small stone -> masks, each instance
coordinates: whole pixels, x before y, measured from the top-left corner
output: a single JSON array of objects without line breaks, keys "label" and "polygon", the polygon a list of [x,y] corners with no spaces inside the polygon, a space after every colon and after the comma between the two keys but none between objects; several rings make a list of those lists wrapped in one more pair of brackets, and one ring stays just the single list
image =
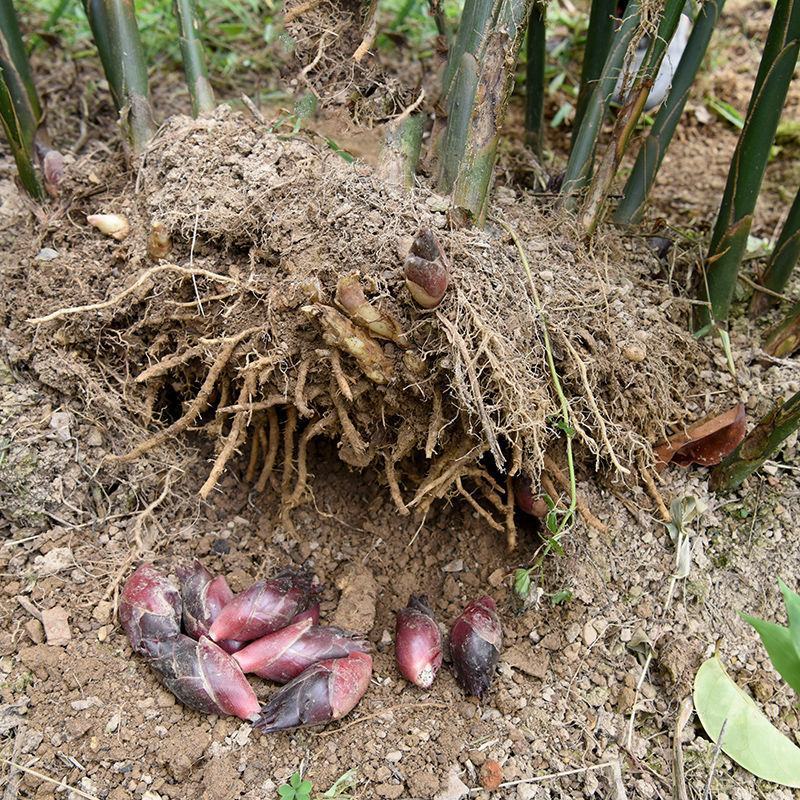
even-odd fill
[{"label": "small stone", "polygon": [[451,767],[448,776],[448,781],[447,788],[443,791],[436,795],[435,800],[459,800],[469,795],[470,789],[461,781],[458,765]]},{"label": "small stone", "polygon": [[106,725],[105,729],[106,733],[111,734],[117,731],[119,727],[121,721],[121,717],[119,711],[110,718]]},{"label": "small stone", "polygon": [[375,791],[378,797],[387,798],[387,800],[395,800],[403,795],[404,789],[404,784],[400,783],[396,784],[384,783],[375,787]]},{"label": "small stone", "polygon": [[455,573],[460,572],[464,570],[464,563],[463,559],[455,559],[446,564],[442,567],[442,571],[446,573]]},{"label": "small stone", "polygon": [[42,611],[42,621],[47,642],[50,645],[59,646],[66,645],[71,639],[71,633],[68,622],[68,615],[65,609],[57,605],[56,607]]},{"label": "small stone", "polygon": [[480,769],[479,779],[482,787],[489,791],[493,791],[497,789],[502,781],[503,775],[501,765],[495,760],[487,760]]},{"label": "small stone", "polygon": [[103,441],[102,432],[97,428],[93,427],[90,431],[87,437],[87,446],[95,448],[103,446]]},{"label": "small stone", "polygon": [[71,420],[71,414],[65,411],[52,413],[49,424],[49,426],[55,433],[58,440],[64,443],[70,440],[71,436],[70,426]]},{"label": "small stone", "polygon": [[554,279],[554,272],[549,270],[544,270],[539,272],[539,276],[541,280],[549,282]]},{"label": "small stone", "polygon": [[34,644],[41,644],[44,640],[44,630],[41,622],[35,619],[31,619],[26,622],[24,626],[26,631]]},{"label": "small stone", "polygon": [[75,560],[72,550],[68,547],[58,547],[50,550],[43,556],[37,556],[34,560],[34,567],[39,577],[56,574],[67,569],[72,569],[75,565]]},{"label": "small stone", "polygon": [[167,708],[175,705],[176,701],[175,697],[172,693],[165,689],[159,689],[156,693],[155,699],[156,705],[160,708]]},{"label": "small stone", "polygon": [[479,750],[474,750],[469,752],[469,758],[473,765],[480,767],[484,764],[486,760],[486,756],[484,752]]},{"label": "small stone", "polygon": [[646,357],[646,348],[641,342],[636,342],[623,346],[622,351],[623,357],[629,361],[636,363],[644,361]]},{"label": "small stone", "polygon": [[112,607],[112,603],[108,601],[100,601],[95,607],[92,614],[94,620],[106,625],[111,619]]},{"label": "small stone", "polygon": [[489,575],[488,582],[493,588],[497,588],[502,585],[504,579],[506,574],[505,570],[501,568],[498,568]]},{"label": "small stone", "polygon": [[70,705],[73,710],[80,711],[86,710],[95,706],[100,706],[101,704],[100,699],[96,696],[93,696],[70,702]]},{"label": "small stone", "polygon": [[100,740],[97,736],[91,736],[89,742],[89,747],[92,752],[97,753],[99,750],[101,745]]},{"label": "small stone", "polygon": [[98,641],[103,642],[107,640],[110,629],[110,626],[105,625],[98,628],[97,635]]},{"label": "small stone", "polygon": [[58,252],[51,248],[46,247],[40,250],[35,257],[35,261],[47,262],[51,261],[58,257]]},{"label": "small stone", "polygon": [[403,756],[402,752],[398,750],[388,752],[385,759],[391,763],[397,763],[401,761]]},{"label": "small stone", "polygon": [[598,639],[598,634],[591,622],[588,622],[584,625],[582,634],[584,643],[586,646],[590,646]]}]

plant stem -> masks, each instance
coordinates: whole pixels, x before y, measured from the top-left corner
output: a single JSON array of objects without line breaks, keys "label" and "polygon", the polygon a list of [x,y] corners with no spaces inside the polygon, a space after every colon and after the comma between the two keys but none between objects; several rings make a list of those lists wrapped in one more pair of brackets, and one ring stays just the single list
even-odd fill
[{"label": "plant stem", "polygon": [[32,197],[40,200],[44,198],[44,190],[36,169],[34,160],[36,136],[42,117],[42,113],[14,8],[11,0],[0,0],[0,117],[22,184]]},{"label": "plant stem", "polygon": [[614,34],[614,20],[616,9],[616,0],[592,0],[581,74],[580,87],[573,126],[573,136],[580,128],[589,98],[596,82],[601,76]]},{"label": "plant stem", "polygon": [[800,303],[793,306],[783,319],[767,332],[764,350],[769,354],[779,358],[785,358],[791,356],[800,346]]},{"label": "plant stem", "polygon": [[562,187],[563,201],[566,208],[574,210],[578,206],[581,192],[588,182],[592,170],[595,148],[605,114],[610,104],[625,56],[632,40],[639,27],[640,17],[638,0],[631,0],[627,6],[625,19],[613,39],[600,76],[594,85],[587,100],[580,126],[575,133]]},{"label": "plant stem", "polygon": [[602,215],[613,182],[645,105],[667,49],[676,31],[683,9],[685,0],[666,0],[661,20],[626,100],[624,109],[617,115],[611,140],[591,184],[582,214],[582,224],[590,233],[594,231]]},{"label": "plant stem", "polygon": [[147,71],[132,0],[84,0],[84,5],[103,66],[120,119],[122,127],[137,153],[142,151],[154,134],[154,123],[148,93],[148,82]]},{"label": "plant stem", "polygon": [[[760,280],[761,285],[777,293],[783,292],[800,257],[800,188],[797,193],[783,226],[778,240],[765,268]],[[753,316],[759,316],[777,301],[774,297],[762,292],[756,291],[751,300],[750,311]]]},{"label": "plant stem", "polygon": [[702,330],[713,319],[720,322],[727,320],[739,269],[745,251],[756,203],[781,114],[800,50],[800,0],[778,0],[745,120],[732,160],[722,201],[706,259],[706,281],[700,285],[700,299],[709,300],[710,306],[699,307],[695,326]]},{"label": "plant stem", "polygon": [[386,134],[378,168],[379,175],[389,183],[410,189],[414,187],[417,165],[420,154],[424,119],[422,114],[401,115],[387,125]]},{"label": "plant stem", "polygon": [[704,0],[685,50],[674,75],[670,92],[656,115],[653,125],[638,154],[637,159],[623,192],[623,197],[615,212],[614,221],[619,224],[631,224],[639,221],[643,215],[645,203],[655,181],[656,176],[681,117],[698,70],[705,56],[711,36],[721,13],[725,0]]},{"label": "plant stem", "polygon": [[754,429],[746,436],[737,449],[711,472],[710,487],[715,493],[736,488],[750,475],[759,468],[787,437],[800,427],[800,391],[783,404],[778,404],[759,421]]},{"label": "plant stem", "polygon": [[525,91],[525,117],[526,137],[530,145],[541,161],[543,151],[544,137],[543,115],[545,91],[546,6],[541,5],[540,0],[534,0],[530,13],[527,32],[527,57]]},{"label": "plant stem", "polygon": [[182,58],[187,86],[191,97],[193,117],[215,110],[216,105],[212,88],[209,80],[203,46],[200,36],[200,26],[194,0],[173,0],[173,12],[178,23]]},{"label": "plant stem", "polygon": [[465,0],[455,40],[451,46],[442,83],[442,99],[449,99],[449,94],[457,75],[461,68],[463,56],[468,53],[476,56],[481,48],[483,41],[488,32],[491,19],[496,0]]}]

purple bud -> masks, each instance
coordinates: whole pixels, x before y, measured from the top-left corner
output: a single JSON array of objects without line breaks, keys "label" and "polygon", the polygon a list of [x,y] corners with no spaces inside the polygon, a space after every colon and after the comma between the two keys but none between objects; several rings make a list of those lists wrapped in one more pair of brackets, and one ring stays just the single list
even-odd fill
[{"label": "purple bud", "polygon": [[313,625],[318,625],[320,620],[320,605],[317,601],[306,610],[298,614],[292,619],[291,624],[294,624],[309,619]]},{"label": "purple bud", "polygon": [[147,642],[145,654],[150,665],[158,674],[164,684],[184,705],[207,714],[233,715],[245,720],[253,720],[259,715],[259,704],[254,692],[238,665],[233,658],[205,636],[198,641],[182,634],[167,640]]},{"label": "purple bud", "polygon": [[369,652],[370,646],[364,639],[335,627],[324,627],[313,625],[312,620],[307,618],[278,631],[256,640],[233,656],[245,673],[254,673],[263,678],[279,683],[286,683],[299,675],[310,666],[318,661],[343,658],[354,652]]},{"label": "purple bud", "polygon": [[450,632],[450,650],[457,681],[467,693],[481,698],[487,691],[493,677],[496,665],[498,661],[502,642],[502,631],[494,600],[487,595],[471,602],[454,622]]},{"label": "purple bud", "polygon": [[423,688],[430,688],[442,662],[442,645],[441,634],[425,596],[411,595],[407,607],[399,611],[396,616],[395,637],[395,652],[398,669],[405,678],[414,684]]},{"label": "purple bud", "polygon": [[296,678],[277,691],[262,709],[259,718],[253,726],[265,733],[326,723],[343,717],[355,707],[367,690],[372,672],[372,658],[368,654],[356,652],[344,658],[322,661],[311,666]]},{"label": "purple bud", "polygon": [[[183,624],[185,632],[192,638],[198,639],[202,636],[208,636],[210,628],[223,608],[231,601],[234,595],[223,576],[215,577],[196,559],[190,567],[177,570],[181,581],[181,594],[183,602]],[[244,643],[233,640],[222,640],[217,644],[228,653],[234,652],[244,646]]]},{"label": "purple bud", "polygon": [[142,653],[146,652],[145,642],[149,640],[161,640],[173,637],[180,634],[181,598],[177,588],[161,573],[150,564],[142,563],[127,580],[121,593],[119,607],[119,619],[135,652]]},{"label": "purple bud", "polygon": [[295,616],[308,608],[318,588],[313,585],[311,573],[291,570],[285,570],[272,579],[258,581],[248,589],[233,598],[222,610],[211,626],[209,636],[215,641],[230,639],[241,641],[250,641],[287,626]]}]

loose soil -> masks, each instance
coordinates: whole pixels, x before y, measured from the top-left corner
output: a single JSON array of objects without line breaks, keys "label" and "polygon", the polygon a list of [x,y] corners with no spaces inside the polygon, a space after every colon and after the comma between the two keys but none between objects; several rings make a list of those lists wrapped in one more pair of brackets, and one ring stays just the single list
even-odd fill
[{"label": "loose soil", "polygon": [[[565,556],[548,559],[537,601],[523,609],[510,592],[510,574],[529,560],[540,540],[535,525],[519,520],[519,550],[508,555],[501,536],[459,499],[433,503],[425,519],[399,515],[386,488],[383,468],[346,466],[334,442],[310,442],[308,495],[287,520],[275,493],[256,493],[245,480],[248,452],[233,461],[206,502],[195,495],[215,458],[214,437],[189,433],[143,464],[110,468],[106,457],[145,437],[153,422],[172,422],[180,412],[181,387],[147,419],[145,396],[125,395],[119,353],[140,344],[96,337],[109,318],[76,319],[49,343],[22,332],[25,317],[83,298],[99,299],[126,285],[131,253],[86,234],[81,213],[101,202],[125,202],[133,187],[119,187],[123,160],[110,145],[111,114],[98,100],[87,115],[90,140],[83,152],[79,185],[69,187],[77,205],[19,231],[28,206],[14,186],[7,157],[0,172],[0,243],[3,247],[3,345],[0,375],[0,566],[5,578],[0,591],[0,729],[3,757],[40,774],[5,769],[7,797],[61,797],[69,786],[98,798],[268,798],[298,768],[322,791],[349,769],[358,768],[360,798],[433,798],[490,797],[480,786],[481,767],[496,759],[506,783],[609,763],[613,766],[501,788],[490,796],[507,798],[619,798],[672,798],[675,723],[698,664],[717,647],[737,681],[752,692],[774,723],[791,736],[799,727],[791,692],[772,669],[755,634],[735,614],[738,609],[782,621],[776,574],[792,582],[800,572],[800,546],[793,535],[798,494],[796,437],[789,441],[768,470],[728,497],[708,496],[705,471],[668,470],[661,491],[667,499],[695,494],[710,505],[693,530],[693,568],[667,608],[675,553],[649,497],[637,486],[618,487],[582,472],[579,492],[609,531],[601,534],[580,519],[565,541]],[[142,557],[168,570],[195,556],[226,576],[236,591],[281,565],[309,563],[325,586],[322,609],[325,619],[375,619],[369,635],[376,648],[374,683],[351,717],[324,730],[263,737],[236,720],[209,718],[178,706],[129,647],[112,614],[119,582]],[[393,617],[411,592],[426,592],[441,623],[449,623],[469,599],[487,591],[497,599],[504,623],[505,651],[493,689],[482,706],[464,697],[446,668],[428,693],[408,687],[393,668]],[[680,230],[705,230],[712,219],[735,136],[721,121],[696,114],[708,86],[700,86],[660,179],[652,220]],[[683,407],[696,417],[724,397],[739,396],[754,419],[778,397],[800,389],[798,361],[767,359],[756,346],[761,328],[740,317],[732,335],[738,378],[727,375],[720,352],[699,367]],[[768,11],[735,1],[725,14],[720,39],[726,54],[709,77],[714,92],[743,110],[757,57],[745,34],[764,34]],[[713,797],[789,799],[793,793],[755,780],[721,755],[710,779]],[[701,797],[716,754],[693,717],[681,734],[689,797]],[[679,286],[697,253],[680,238],[668,264],[645,258],[639,243],[630,241],[639,285],[669,277]],[[789,158],[778,157],[770,171],[755,233],[770,237],[785,206],[779,184],[796,185]],[[71,641],[63,647],[45,643],[37,613],[58,606],[68,611]],[[105,373],[90,370],[70,345],[105,341],[94,362],[114,365]],[[354,579],[377,583],[376,603],[347,607]],[[69,143],[81,134],[75,117],[53,117],[56,136]],[[497,208],[509,211],[522,201],[515,186],[499,186]],[[638,691],[646,640],[655,653]],[[76,230],[93,244],[78,254],[70,248]],[[241,242],[228,240],[231,264],[242,260]],[[69,96],[69,88],[53,76],[53,98]],[[35,260],[44,246],[58,251],[54,261]],[[201,242],[195,257],[220,262]],[[550,598],[568,588],[571,600],[555,606]],[[261,682],[256,691],[265,699],[273,689]],[[175,111],[174,95],[158,103]]]}]

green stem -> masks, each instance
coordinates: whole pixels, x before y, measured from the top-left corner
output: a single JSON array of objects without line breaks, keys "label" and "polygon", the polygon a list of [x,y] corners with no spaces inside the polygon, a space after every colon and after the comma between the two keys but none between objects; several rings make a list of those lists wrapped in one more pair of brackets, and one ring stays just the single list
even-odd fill
[{"label": "green stem", "polygon": [[800,50],[800,0],[777,0],[754,91],[732,160],[724,193],[706,260],[706,279],[700,286],[700,298],[709,302],[700,308],[695,321],[697,329],[705,329],[712,319],[721,322],[727,320],[741,262],[745,252],[756,204],[772,145]]},{"label": "green stem", "polygon": [[637,222],[642,218],[646,201],[654,183],[659,169],[681,117],[697,73],[705,56],[711,36],[721,13],[725,0],[705,0],[700,10],[686,48],[675,73],[669,94],[656,115],[653,125],[638,154],[634,167],[623,191],[623,196],[614,214],[614,222],[625,225]]},{"label": "green stem", "polygon": [[200,27],[194,0],[173,0],[173,12],[178,23],[182,57],[186,81],[191,99],[193,117],[213,111],[216,105],[212,88],[209,81],[202,41],[200,37]]},{"label": "green stem", "polygon": [[656,35],[652,37],[651,43],[631,88],[624,109],[618,114],[610,142],[591,184],[582,214],[582,223],[588,232],[593,232],[602,216],[613,182],[645,106],[654,81],[658,73],[668,46],[676,31],[686,0],[667,0]]},{"label": "green stem", "polygon": [[134,11],[133,0],[83,0],[87,15],[115,104],[120,115],[120,122],[136,153],[142,152],[156,131],[149,99],[147,70]]},{"label": "green stem", "polygon": [[604,117],[611,101],[626,53],[639,27],[640,19],[638,0],[631,0],[627,6],[625,19],[614,37],[600,76],[596,82],[588,98],[580,126],[574,137],[562,187],[563,201],[566,208],[573,210],[577,208],[580,200],[580,194],[587,184],[592,170],[595,148]]},{"label": "green stem", "polygon": [[463,56],[468,53],[476,56],[481,48],[483,41],[488,33],[496,0],[465,0],[456,38],[451,47],[442,83],[442,98],[448,98],[451,88],[461,67]]},{"label": "green stem", "polygon": [[764,350],[769,354],[779,358],[788,358],[800,347],[800,303],[793,306],[782,320],[767,332]]},{"label": "green stem", "polygon": [[42,112],[14,8],[11,0],[0,0],[0,119],[16,164],[21,183],[33,198],[44,199],[44,190],[35,166],[35,147],[37,132],[42,119]]},{"label": "green stem", "polygon": [[[787,284],[800,257],[800,190],[799,188],[775,246],[760,280],[761,285],[777,293],[782,293]],[[756,291],[752,299],[750,309],[752,316],[758,316],[777,302],[775,298],[765,293]]]},{"label": "green stem", "polygon": [[596,82],[600,78],[614,35],[614,20],[616,8],[616,0],[592,0],[581,74],[580,87],[573,126],[573,134],[577,133],[580,128],[587,104]]},{"label": "green stem", "polygon": [[800,427],[800,391],[783,404],[776,405],[756,426],[745,438],[733,453],[711,471],[710,487],[715,493],[735,489],[750,475],[762,466],[765,461],[775,452],[785,439]]},{"label": "green stem", "polygon": [[546,6],[541,5],[539,0],[534,0],[531,9],[527,32],[527,56],[525,90],[525,125],[528,142],[541,161],[543,149],[544,137],[543,115],[545,92],[546,21]]},{"label": "green stem", "polygon": [[423,114],[411,114],[407,116],[402,116],[387,125],[386,134],[378,168],[379,175],[389,183],[410,189],[414,187],[417,165],[419,160],[424,123]]}]

